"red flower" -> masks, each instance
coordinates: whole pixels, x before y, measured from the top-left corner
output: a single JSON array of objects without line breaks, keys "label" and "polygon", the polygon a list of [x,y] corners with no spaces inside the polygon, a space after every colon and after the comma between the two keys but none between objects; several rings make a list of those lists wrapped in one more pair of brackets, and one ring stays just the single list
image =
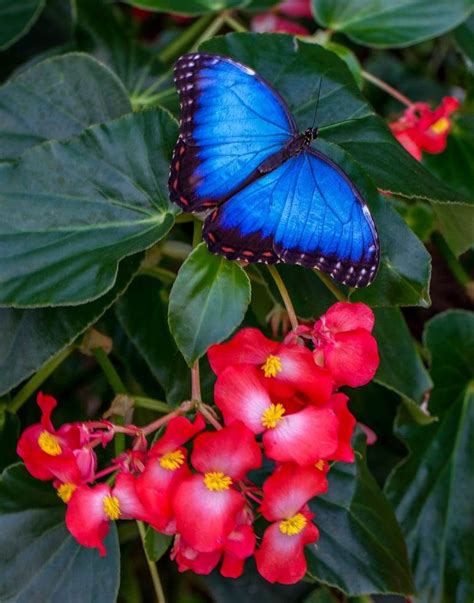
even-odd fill
[{"label": "red flower", "polygon": [[283,13],[289,16],[296,17],[312,18],[311,5],[311,0],[285,0],[279,4],[277,8],[279,12]]},{"label": "red flower", "polygon": [[138,496],[143,504],[153,517],[154,524],[158,530],[168,533],[175,533],[172,503],[172,498],[176,489],[180,482],[191,474],[186,462],[187,452],[183,445],[197,433],[205,428],[205,423],[201,415],[197,415],[194,423],[183,417],[174,418],[169,423],[163,436],[150,449],[148,461],[142,474],[137,477],[136,484]]},{"label": "red flower", "polygon": [[203,433],[196,438],[191,458],[193,466],[199,473],[188,478],[180,483],[173,498],[177,531],[191,547],[201,552],[211,552],[222,548],[228,536],[235,528],[237,515],[242,512],[245,502],[243,495],[235,489],[235,484],[244,479],[247,472],[260,466],[261,462],[261,454],[252,432],[238,421],[220,431]]},{"label": "red flower", "polygon": [[327,483],[324,471],[309,467],[300,467],[292,463],[287,463],[277,468],[274,474],[268,478],[263,487],[264,497],[261,511],[266,520],[273,522],[265,531],[261,545],[255,556],[258,571],[267,581],[292,584],[302,579],[306,572],[306,561],[304,555],[304,546],[317,540],[319,533],[312,521],[314,516],[306,506],[308,501],[318,494],[324,493],[327,489]]},{"label": "red flower", "polygon": [[451,129],[451,123],[449,116],[459,108],[459,101],[452,97],[444,97],[440,106],[432,111],[427,103],[415,103],[406,109],[402,117],[389,125],[394,135],[410,154],[418,160],[422,159],[422,150],[435,155],[442,152],[446,149],[448,135]]},{"label": "red flower", "polygon": [[313,337],[315,345],[314,356],[317,363],[328,368],[337,385],[348,385],[352,387],[362,386],[369,382],[374,376],[379,364],[379,357],[376,339],[371,335],[374,323],[374,316],[372,310],[363,303],[357,303],[337,302],[314,325]]},{"label": "red flower", "polygon": [[209,574],[218,564],[222,558],[222,563],[220,571],[224,577],[238,578],[242,573],[245,560],[254,553],[256,538],[251,525],[247,524],[236,525],[233,531],[229,534],[222,549],[217,550],[205,553],[200,552],[188,545],[181,535],[177,535],[174,544],[171,556],[177,562],[179,571],[183,572],[187,570],[191,570],[198,574]]},{"label": "red flower", "polygon": [[354,462],[354,453],[351,444],[352,435],[356,424],[356,419],[347,408],[348,398],[345,394],[340,392],[334,394],[329,402],[324,406],[333,410],[337,417],[339,422],[338,439],[338,448],[330,455],[329,460],[350,462]]},{"label": "red flower", "polygon": [[[90,477],[91,469],[90,463],[95,467],[95,454],[88,452],[89,463],[85,466],[81,457],[79,466],[76,458],[75,451],[82,448],[81,431],[78,425],[66,424],[56,431],[51,422],[51,414],[57,403],[53,397],[39,392],[37,396],[37,402],[42,412],[41,421],[27,428],[22,434],[17,446],[17,452],[24,462],[28,471],[36,478],[42,480],[48,480],[57,479],[61,482],[78,484],[85,478]],[[85,471],[85,475],[81,474],[81,468]]]},{"label": "red flower", "polygon": [[300,464],[311,464],[322,458],[328,458],[338,449],[338,438],[339,422],[333,409],[309,406],[297,412],[288,413],[286,407],[280,402],[274,404],[264,383],[264,378],[256,367],[249,365],[236,365],[228,368],[219,375],[215,387],[215,402],[222,412],[226,424],[233,424],[233,421],[241,421],[255,434],[263,433],[263,442],[266,455],[275,461],[294,461]]},{"label": "red flower", "polygon": [[119,519],[138,519],[153,524],[153,520],[138,498],[135,487],[135,478],[130,474],[118,474],[114,488],[106,484],[99,484],[92,487],[85,485],[77,487],[70,498],[66,514],[66,527],[81,545],[93,548],[98,548],[101,556],[105,555],[106,551],[103,541],[109,531],[109,522]]},{"label": "red flower", "polygon": [[320,367],[316,366],[310,350],[303,345],[278,343],[267,338],[257,329],[251,328],[243,328],[231,340],[225,343],[212,346],[208,351],[208,358],[214,372],[219,376],[227,367],[239,364],[253,364],[258,368],[268,384],[270,393],[280,397],[290,397],[297,391],[302,393],[315,402],[326,402],[331,395],[333,384],[331,376],[329,372]]},{"label": "red flower", "polygon": [[309,35],[309,30],[305,27],[296,22],[281,17],[273,13],[270,12],[254,17],[251,22],[251,30],[260,33],[272,32],[275,33],[285,33],[297,35]]}]

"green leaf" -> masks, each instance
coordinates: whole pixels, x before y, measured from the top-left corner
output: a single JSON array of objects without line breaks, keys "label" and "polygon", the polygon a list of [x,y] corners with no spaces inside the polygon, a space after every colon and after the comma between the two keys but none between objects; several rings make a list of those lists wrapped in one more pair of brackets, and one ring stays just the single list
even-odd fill
[{"label": "green leaf", "polygon": [[88,55],[76,53],[72,53],[46,60],[32,67],[11,80],[0,88],[0,160],[8,160],[19,156],[27,149],[48,140],[63,140],[79,134],[89,126],[111,120],[131,111],[127,93],[118,79],[111,71]]},{"label": "green leaf", "polygon": [[223,54],[234,58],[250,66],[274,85],[286,101],[295,118],[300,131],[304,131],[312,123],[320,81],[323,77],[317,119],[321,140],[333,142],[347,151],[370,177],[377,188],[409,198],[426,199],[435,202],[471,202],[466,197],[447,186],[437,179],[423,166],[407,153],[395,139],[383,121],[362,96],[353,78],[343,61],[334,54],[315,44],[304,43],[287,35],[273,34],[238,33],[212,39],[200,46],[202,50]]},{"label": "green leaf", "polygon": [[106,64],[118,75],[132,98],[140,95],[142,91],[152,85],[155,92],[172,85],[172,75],[160,61],[157,54],[136,41],[123,25],[123,13],[118,15],[110,2],[103,0],[78,0],[78,44],[81,49],[92,54],[100,61]]},{"label": "green leaf", "polygon": [[247,4],[249,0],[124,0],[129,4],[142,8],[163,12],[168,12],[189,15],[196,15],[205,14],[211,12],[217,12],[232,8],[235,8]]},{"label": "green leaf", "polygon": [[474,69],[474,15],[470,15],[472,16],[468,19],[453,32],[454,39],[457,45],[464,56],[470,69]]},{"label": "green leaf", "polygon": [[167,184],[170,157],[177,137],[177,126],[166,112],[156,110],[125,116],[115,121],[87,129],[78,137],[65,142],[50,142],[27,151],[17,163],[0,165],[0,246],[9,251],[0,266],[1,304],[22,307],[77,304],[92,300],[107,292],[115,283],[119,261],[156,243],[167,233],[173,224],[176,210],[169,202]]},{"label": "green leaf", "polygon": [[381,48],[408,46],[440,35],[456,27],[468,17],[472,9],[472,0],[454,0],[433,4],[432,0],[350,0],[312,0],[314,14],[317,21],[332,30],[345,33],[354,41],[366,45]]},{"label": "green leaf", "polygon": [[150,526],[147,527],[145,538],[145,546],[147,557],[156,563],[166,552],[170,547],[174,536],[160,533],[156,531]]},{"label": "green leaf", "polygon": [[42,308],[27,310],[8,308],[0,308],[0,320],[2,336],[0,340],[0,395],[9,391],[42,367],[47,362],[56,356],[98,320],[123,292],[130,282],[138,268],[141,255],[125,259],[121,264],[116,283],[112,290],[93,302],[75,307]]},{"label": "green leaf", "polygon": [[375,322],[374,335],[378,343],[380,358],[380,365],[375,377],[375,381],[419,405],[427,391],[431,388],[432,382],[420,358],[401,311],[397,308],[376,308],[375,313]]},{"label": "green leaf", "polygon": [[439,420],[426,426],[420,426],[413,421],[407,409],[402,406],[396,425],[396,433],[406,443],[410,454],[395,470],[386,488],[387,494],[396,508],[396,513],[406,537],[420,603],[463,603],[474,599],[474,562],[472,510],[474,506],[474,475],[472,471],[472,461],[474,454],[474,314],[463,311],[449,311],[435,317],[426,325],[425,344],[431,355],[431,373],[434,385],[429,404],[430,411],[438,416]]},{"label": "green leaf", "polygon": [[327,587],[321,586],[314,590],[309,596],[304,599],[303,603],[337,603],[338,599]]},{"label": "green leaf", "polygon": [[181,402],[188,394],[190,388],[189,379],[189,370],[181,355],[169,330],[167,318],[167,308],[162,296],[162,286],[158,280],[149,276],[138,276],[117,304],[117,315],[122,327],[166,393],[167,400],[171,403]]},{"label": "green leaf", "polygon": [[41,482],[30,477],[22,465],[14,465],[5,471],[0,478],[0,576],[0,601],[7,603],[29,603],[33,601],[47,601],[51,603],[93,603],[97,601],[104,603],[115,603],[119,585],[119,549],[115,525],[111,526],[110,534],[106,537],[107,556],[101,559],[97,551],[80,546],[67,531],[64,522],[65,507],[56,496],[50,483]]},{"label": "green leaf", "polygon": [[329,482],[328,494],[315,498],[310,505],[316,516],[316,523],[320,531],[320,538],[317,543],[309,547],[308,568],[311,576],[328,585],[336,587],[350,595],[391,593],[410,594],[414,590],[404,540],[392,508],[366,466],[364,437],[358,435],[356,442],[356,463],[336,463],[328,474]]},{"label": "green leaf", "polygon": [[469,249],[474,245],[474,232],[473,228],[474,220],[474,206],[464,205],[440,204],[435,207],[435,213],[438,219],[440,229],[446,241],[453,252],[457,257]]},{"label": "green leaf", "polygon": [[170,329],[180,350],[189,366],[205,354],[210,345],[223,341],[241,324],[250,301],[251,293],[250,282],[247,275],[237,263],[228,261],[222,257],[213,255],[208,252],[205,244],[201,243],[193,251],[182,265],[171,291],[168,316]]},{"label": "green leaf", "polygon": [[359,88],[362,88],[363,80],[360,63],[353,51],[341,44],[330,41],[323,47],[333,52],[345,63],[355,80]]},{"label": "green leaf", "polygon": [[4,408],[0,408],[0,471],[17,460],[16,451],[16,447],[20,430],[20,423],[18,418],[15,414],[11,413]]},{"label": "green leaf", "polygon": [[10,46],[20,38],[27,33],[39,16],[45,5],[45,0],[23,0],[20,2],[13,2],[10,0],[0,0],[0,51]]},{"label": "green leaf", "polygon": [[362,301],[372,306],[420,306],[426,308],[430,306],[429,286],[431,274],[431,257],[421,242],[404,221],[392,207],[388,198],[380,195],[377,206],[371,205],[372,213],[380,236],[381,254],[381,261],[379,271],[373,284],[367,288],[355,289],[350,293],[350,301]]}]

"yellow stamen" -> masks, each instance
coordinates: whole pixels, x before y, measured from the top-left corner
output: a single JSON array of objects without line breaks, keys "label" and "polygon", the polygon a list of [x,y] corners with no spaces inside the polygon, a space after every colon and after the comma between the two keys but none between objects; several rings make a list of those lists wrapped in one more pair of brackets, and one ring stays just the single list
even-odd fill
[{"label": "yellow stamen", "polygon": [[446,132],[449,128],[450,127],[450,123],[448,119],[446,117],[442,117],[430,126],[431,131],[435,133],[436,134],[442,134]]},{"label": "yellow stamen", "polygon": [[183,465],[185,457],[181,450],[177,450],[175,451],[169,452],[165,454],[159,459],[159,463],[162,468],[173,471],[177,469]]},{"label": "yellow stamen", "polygon": [[276,377],[276,376],[282,369],[282,363],[280,357],[272,355],[269,355],[264,363],[261,368],[263,371],[266,378]]},{"label": "yellow stamen", "polygon": [[51,456],[59,456],[62,452],[62,450],[57,437],[51,434],[47,431],[42,431],[38,439],[38,444],[41,450],[47,454]]},{"label": "yellow stamen", "polygon": [[110,495],[106,495],[103,500],[103,508],[106,515],[110,520],[116,520],[120,518],[121,514],[119,501],[117,497]]},{"label": "yellow stamen", "polygon": [[74,483],[62,483],[57,489],[57,495],[63,502],[67,504],[70,500],[73,494],[77,487]]},{"label": "yellow stamen", "polygon": [[227,476],[222,472],[209,472],[204,474],[204,483],[207,488],[211,491],[221,491],[229,489],[232,484],[232,479],[228,476]]},{"label": "yellow stamen", "polygon": [[263,426],[267,429],[271,429],[275,428],[278,423],[286,412],[284,406],[279,403],[277,404],[271,404],[271,406],[266,409],[261,418],[261,422]]},{"label": "yellow stamen", "polygon": [[306,526],[307,522],[306,518],[303,514],[299,513],[287,519],[280,522],[279,525],[280,532],[290,536],[299,534]]},{"label": "yellow stamen", "polygon": [[325,461],[321,459],[315,464],[315,468],[321,471],[324,470],[325,466]]}]

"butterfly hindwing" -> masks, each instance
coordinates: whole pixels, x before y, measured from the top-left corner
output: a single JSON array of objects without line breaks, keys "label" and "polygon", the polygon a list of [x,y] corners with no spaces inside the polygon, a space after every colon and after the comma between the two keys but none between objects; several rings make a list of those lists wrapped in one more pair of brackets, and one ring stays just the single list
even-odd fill
[{"label": "butterfly hindwing", "polygon": [[171,199],[187,211],[201,211],[212,206],[230,194],[246,181],[263,161],[282,148],[296,132],[295,124],[283,100],[274,89],[249,68],[225,57],[200,53],[193,53],[181,57],[175,64],[175,80],[180,98],[181,110],[180,134],[171,164],[169,183]]},{"label": "butterfly hindwing", "polygon": [[207,218],[204,230],[204,235],[210,250],[224,255],[230,259],[267,262],[283,261],[321,270],[348,286],[365,286],[371,283],[375,276],[379,261],[379,244],[376,229],[368,209],[360,193],[342,170],[325,156],[312,150],[306,150],[284,162],[275,170],[262,176],[231,197]]}]

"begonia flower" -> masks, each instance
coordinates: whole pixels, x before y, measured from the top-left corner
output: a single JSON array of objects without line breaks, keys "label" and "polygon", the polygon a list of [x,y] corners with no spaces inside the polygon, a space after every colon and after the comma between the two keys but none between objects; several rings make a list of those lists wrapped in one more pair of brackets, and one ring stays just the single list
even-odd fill
[{"label": "begonia flower", "polygon": [[277,5],[278,12],[294,17],[302,17],[312,19],[311,4],[311,0],[286,0]]},{"label": "begonia flower", "polygon": [[208,351],[209,361],[214,372],[219,376],[227,367],[242,364],[252,364],[256,366],[267,381],[271,393],[281,397],[288,397],[299,391],[316,402],[324,402],[328,400],[332,392],[333,384],[330,372],[316,365],[309,349],[297,343],[287,344],[273,341],[264,336],[257,328],[243,328],[232,339],[225,343],[211,346]]},{"label": "begonia flower", "polygon": [[433,110],[426,102],[415,103],[408,107],[399,119],[389,124],[393,134],[411,155],[420,161],[423,151],[432,154],[437,154],[445,151],[448,136],[452,126],[450,115],[459,108],[459,101],[452,97],[444,97],[440,106]]},{"label": "begonia flower", "polygon": [[264,496],[261,508],[262,515],[272,523],[266,530],[260,548],[254,553],[258,571],[267,581],[288,584],[296,583],[304,577],[307,566],[304,554],[304,547],[318,539],[320,533],[312,521],[314,516],[307,506],[308,501],[316,495],[324,493],[327,489],[325,473],[313,467],[301,467],[292,463],[284,463],[264,483],[263,490]]},{"label": "begonia flower", "polygon": [[109,522],[121,519],[134,519],[144,521],[153,524],[153,519],[140,501],[136,492],[134,475],[129,474],[119,474],[113,487],[103,483],[94,486],[80,485],[74,490],[68,504],[66,515],[66,527],[81,545],[98,549],[101,557],[107,553],[103,542],[109,530]]},{"label": "begonia flower", "polygon": [[219,375],[215,387],[215,401],[222,413],[226,424],[232,425],[234,421],[240,421],[255,434],[263,434],[263,442],[265,453],[269,458],[278,461],[294,461],[300,464],[311,464],[322,458],[329,458],[338,448],[338,437],[339,423],[335,412],[329,408],[319,408],[311,405],[293,413],[289,413],[282,402],[274,403],[258,369],[251,365],[236,365],[228,368]]},{"label": "begonia flower", "polygon": [[195,440],[191,457],[192,465],[199,473],[188,477],[180,483],[173,498],[173,504],[176,521],[176,529],[190,546],[200,552],[211,552],[222,548],[229,534],[235,529],[238,514],[242,512],[245,505],[245,498],[235,487],[238,482],[244,479],[248,471],[258,468],[261,464],[261,452],[252,432],[242,422],[235,422],[219,431],[202,433]]},{"label": "begonia flower", "polygon": [[281,17],[273,12],[268,12],[254,17],[251,22],[251,30],[258,33],[285,33],[297,35],[309,35],[309,30],[302,25],[294,21]]},{"label": "begonia flower", "polygon": [[[25,429],[21,435],[17,447],[17,453],[22,459],[31,475],[40,480],[50,480],[57,479],[63,482],[76,484],[89,477],[95,466],[95,455],[87,452],[88,462],[84,464],[84,457],[79,454],[79,465],[75,451],[81,449],[84,443],[81,437],[81,431],[76,424],[66,424],[56,430],[51,421],[51,413],[57,405],[57,401],[51,396],[38,392],[37,403],[43,413],[39,423],[34,424]],[[81,470],[86,474],[83,476]]]},{"label": "begonia flower", "polygon": [[201,415],[197,415],[194,423],[184,417],[178,417],[171,420],[168,424],[163,436],[156,441],[151,448],[146,462],[144,471],[137,477],[136,484],[137,492],[141,501],[153,517],[157,529],[166,533],[175,533],[173,517],[172,498],[177,487],[182,480],[192,475],[186,462],[187,450],[182,446],[206,426]]},{"label": "begonia flower", "polygon": [[372,310],[362,303],[337,302],[314,324],[313,337],[315,346],[314,355],[316,363],[329,369],[337,385],[348,385],[352,387],[357,387],[367,384],[374,376],[379,364],[379,359],[377,343],[375,339],[371,334],[374,324],[374,316]]}]

